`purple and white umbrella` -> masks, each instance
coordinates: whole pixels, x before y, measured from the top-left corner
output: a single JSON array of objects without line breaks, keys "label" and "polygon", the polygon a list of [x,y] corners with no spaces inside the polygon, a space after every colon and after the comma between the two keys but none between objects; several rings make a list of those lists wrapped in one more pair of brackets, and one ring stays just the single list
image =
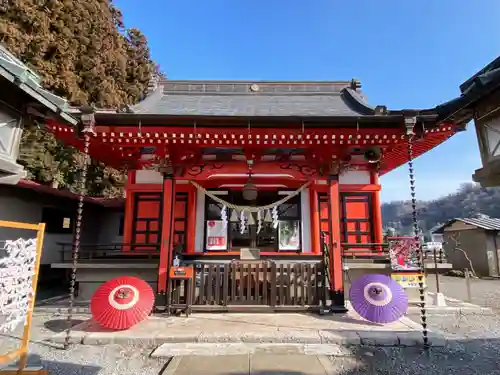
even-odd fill
[{"label": "purple and white umbrella", "polygon": [[405,314],[408,308],[408,296],[402,287],[388,276],[379,274],[368,274],[352,282],[349,295],[351,304],[354,309],[360,316],[369,321],[379,323],[389,323],[397,320]]}]

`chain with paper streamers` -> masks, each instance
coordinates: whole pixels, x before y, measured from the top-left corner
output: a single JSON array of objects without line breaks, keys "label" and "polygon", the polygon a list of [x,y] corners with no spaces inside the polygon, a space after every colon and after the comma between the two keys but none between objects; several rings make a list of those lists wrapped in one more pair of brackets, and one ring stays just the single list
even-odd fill
[{"label": "chain with paper streamers", "polygon": [[301,186],[300,188],[281,199],[273,203],[267,205],[261,206],[242,206],[233,204],[224,200],[208,191],[194,181],[190,181],[197,189],[201,191],[207,196],[218,203],[226,206],[231,209],[243,212],[255,213],[261,211],[274,208],[286,202],[299,194],[311,184],[311,182],[308,182]]},{"label": "chain with paper streamers", "polygon": [[36,239],[19,239],[14,241],[10,240],[6,241],[3,249],[7,255],[0,260],[0,332],[12,332],[21,324],[25,325],[29,310],[30,302],[33,297],[33,279],[35,272],[35,266],[37,253],[36,244]]}]

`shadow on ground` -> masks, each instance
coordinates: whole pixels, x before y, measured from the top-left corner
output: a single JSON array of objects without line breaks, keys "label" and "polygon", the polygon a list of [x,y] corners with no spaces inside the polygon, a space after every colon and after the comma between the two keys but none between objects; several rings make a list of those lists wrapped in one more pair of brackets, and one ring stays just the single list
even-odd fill
[{"label": "shadow on ground", "polygon": [[[68,320],[66,319],[54,319],[45,322],[44,325],[45,328],[55,333],[59,333],[65,331],[68,327]],[[74,327],[86,321],[84,320],[78,319],[75,319],[71,320],[71,327]]]},{"label": "shadow on ground", "polygon": [[48,374],[53,375],[70,375],[74,374],[91,375],[96,375],[100,374],[102,367],[93,365],[83,365],[69,362],[49,361],[43,361],[44,369],[48,371]]},{"label": "shadow on ground", "polygon": [[[96,375],[100,373],[101,367],[97,365],[93,364],[87,365],[83,365],[71,362],[51,360],[45,360],[39,355],[35,354],[31,354],[28,358],[28,366],[32,366],[37,367],[42,365],[44,370],[45,370],[51,375],[68,375],[75,374],[92,375]],[[17,363],[12,367],[15,367],[19,364]]]}]

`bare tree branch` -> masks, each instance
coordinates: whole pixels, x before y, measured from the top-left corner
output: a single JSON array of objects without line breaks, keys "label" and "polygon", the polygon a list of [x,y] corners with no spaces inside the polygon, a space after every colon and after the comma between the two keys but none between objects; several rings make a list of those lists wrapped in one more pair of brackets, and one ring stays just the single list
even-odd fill
[{"label": "bare tree branch", "polygon": [[456,232],[458,233],[451,234],[450,239],[454,242],[453,251],[460,251],[469,263],[471,274],[472,272],[473,277],[477,278],[476,272],[475,271],[471,260],[468,256],[466,252],[460,247],[460,233]]}]

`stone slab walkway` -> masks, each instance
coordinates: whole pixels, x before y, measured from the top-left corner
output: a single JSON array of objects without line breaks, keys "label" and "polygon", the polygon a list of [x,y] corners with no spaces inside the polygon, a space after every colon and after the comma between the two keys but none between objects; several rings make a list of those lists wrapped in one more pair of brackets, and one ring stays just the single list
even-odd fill
[{"label": "stone slab walkway", "polygon": [[150,354],[151,358],[168,358],[184,356],[194,356],[203,357],[224,356],[224,357],[236,355],[259,355],[263,354],[284,355],[312,355],[347,356],[352,355],[352,351],[346,346],[335,344],[320,344],[276,343],[241,343],[166,343],[161,345]]},{"label": "stone slab walkway", "polygon": [[328,359],[324,356],[282,355],[260,354],[251,356],[245,355],[235,355],[222,358],[218,357],[205,357],[201,358],[195,356],[174,358],[163,373],[165,375],[189,375],[193,374],[216,375],[252,375],[263,374],[276,375],[280,374],[301,375],[320,375],[333,374],[333,367]]},{"label": "stone slab walkway", "polygon": [[[72,333],[72,342],[90,345],[125,344],[155,347],[165,343],[229,343],[233,342],[258,343],[287,343],[318,344],[329,343],[347,345],[378,345],[391,346],[396,345],[413,346],[422,344],[422,335],[420,325],[407,318],[386,325],[371,323],[364,320],[352,311],[344,315],[333,315],[325,316],[293,313],[281,314],[195,314],[188,317],[152,317],[126,331],[112,331],[104,329],[90,319],[74,327]],[[51,337],[50,341],[60,343],[64,341],[65,333],[61,332]],[[439,346],[445,345],[439,336],[433,335],[432,340],[434,345]]]}]

